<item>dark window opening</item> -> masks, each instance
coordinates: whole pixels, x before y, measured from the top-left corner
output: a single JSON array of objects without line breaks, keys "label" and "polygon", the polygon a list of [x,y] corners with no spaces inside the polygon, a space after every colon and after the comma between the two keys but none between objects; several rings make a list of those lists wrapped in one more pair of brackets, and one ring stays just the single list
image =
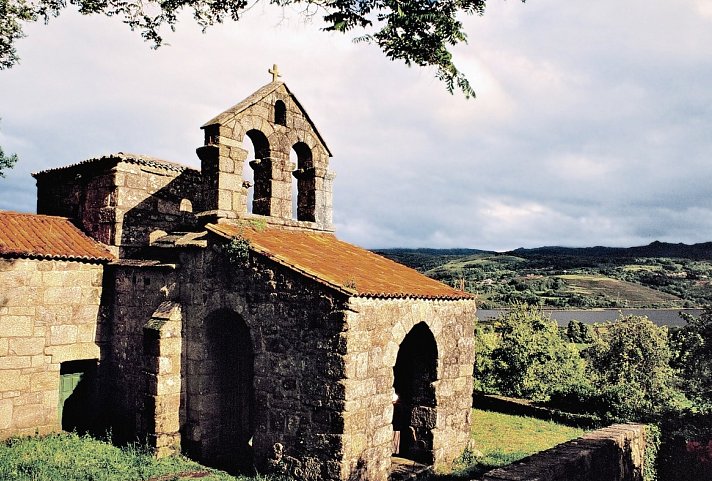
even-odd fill
[{"label": "dark window opening", "polygon": [[275,124],[286,126],[286,108],[285,103],[281,100],[277,100],[274,106],[274,110]]}]

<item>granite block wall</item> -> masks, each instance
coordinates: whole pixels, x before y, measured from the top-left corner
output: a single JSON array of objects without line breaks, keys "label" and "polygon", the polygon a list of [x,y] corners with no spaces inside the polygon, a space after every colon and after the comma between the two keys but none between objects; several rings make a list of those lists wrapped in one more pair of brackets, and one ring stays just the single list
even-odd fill
[{"label": "granite block wall", "polygon": [[[73,261],[0,258],[0,364],[0,439],[15,435],[45,433],[61,429],[61,420],[58,415],[60,373],[61,363],[79,360],[102,361],[102,317],[100,307],[103,265]],[[97,413],[86,412],[88,418]]]}]

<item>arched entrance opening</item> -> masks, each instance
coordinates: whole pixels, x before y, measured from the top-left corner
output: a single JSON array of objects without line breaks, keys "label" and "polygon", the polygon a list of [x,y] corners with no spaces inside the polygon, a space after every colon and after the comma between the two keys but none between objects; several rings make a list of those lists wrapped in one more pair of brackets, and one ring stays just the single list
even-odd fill
[{"label": "arched entrance opening", "polygon": [[250,331],[242,318],[234,312],[224,310],[211,314],[205,327],[210,358],[206,365],[211,372],[212,382],[208,384],[215,405],[211,409],[215,416],[212,423],[215,455],[213,456],[218,466],[231,472],[252,473],[254,464],[252,446],[252,438],[254,434],[254,358]]},{"label": "arched entrance opening", "polygon": [[427,325],[423,321],[413,327],[401,343],[394,368],[394,382],[393,387],[398,400],[394,399],[394,415],[393,424],[395,433],[394,440],[394,455],[426,464],[433,464],[434,458],[432,431],[436,423],[436,400],[433,382],[437,380],[437,368],[438,354],[435,338]]}]

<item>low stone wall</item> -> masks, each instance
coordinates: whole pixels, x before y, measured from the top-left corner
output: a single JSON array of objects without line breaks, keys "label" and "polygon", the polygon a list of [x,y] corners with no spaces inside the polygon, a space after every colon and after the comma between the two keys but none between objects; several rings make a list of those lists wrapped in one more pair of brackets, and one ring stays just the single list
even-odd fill
[{"label": "low stone wall", "polygon": [[528,457],[510,465],[489,472],[483,477],[482,481],[624,481],[641,481],[643,477],[643,470],[645,443],[645,426],[636,424],[617,424],[590,433],[582,437]]}]

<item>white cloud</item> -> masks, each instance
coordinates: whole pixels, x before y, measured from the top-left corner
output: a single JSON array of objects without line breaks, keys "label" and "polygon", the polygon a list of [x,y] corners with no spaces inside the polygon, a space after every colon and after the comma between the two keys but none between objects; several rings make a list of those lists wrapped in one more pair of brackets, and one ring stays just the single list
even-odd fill
[{"label": "white cloud", "polygon": [[7,152],[17,152],[22,160],[0,184],[0,208],[34,210],[34,181],[28,173],[112,151],[132,151],[197,165],[195,149],[202,141],[199,125],[269,81],[266,69],[277,62],[287,83],[314,119],[335,156],[335,217],[339,236],[367,247],[408,246],[506,248],[543,245],[628,245],[653,241],[698,242],[710,238],[712,215],[708,208],[712,118],[712,64],[709,2],[566,2],[562,0],[538,0],[534,2],[490,2],[485,16],[464,18],[471,43],[455,48],[455,60],[472,82],[479,97],[475,101],[447,93],[431,71],[388,61],[376,47],[352,43],[350,35],[324,33],[290,11],[285,22],[276,8],[259,3],[239,23],[214,26],[204,36],[188,17],[165,39],[172,45],[155,51],[116,19],[65,14],[45,25],[31,25],[18,45],[23,63],[0,74],[0,143]]}]

